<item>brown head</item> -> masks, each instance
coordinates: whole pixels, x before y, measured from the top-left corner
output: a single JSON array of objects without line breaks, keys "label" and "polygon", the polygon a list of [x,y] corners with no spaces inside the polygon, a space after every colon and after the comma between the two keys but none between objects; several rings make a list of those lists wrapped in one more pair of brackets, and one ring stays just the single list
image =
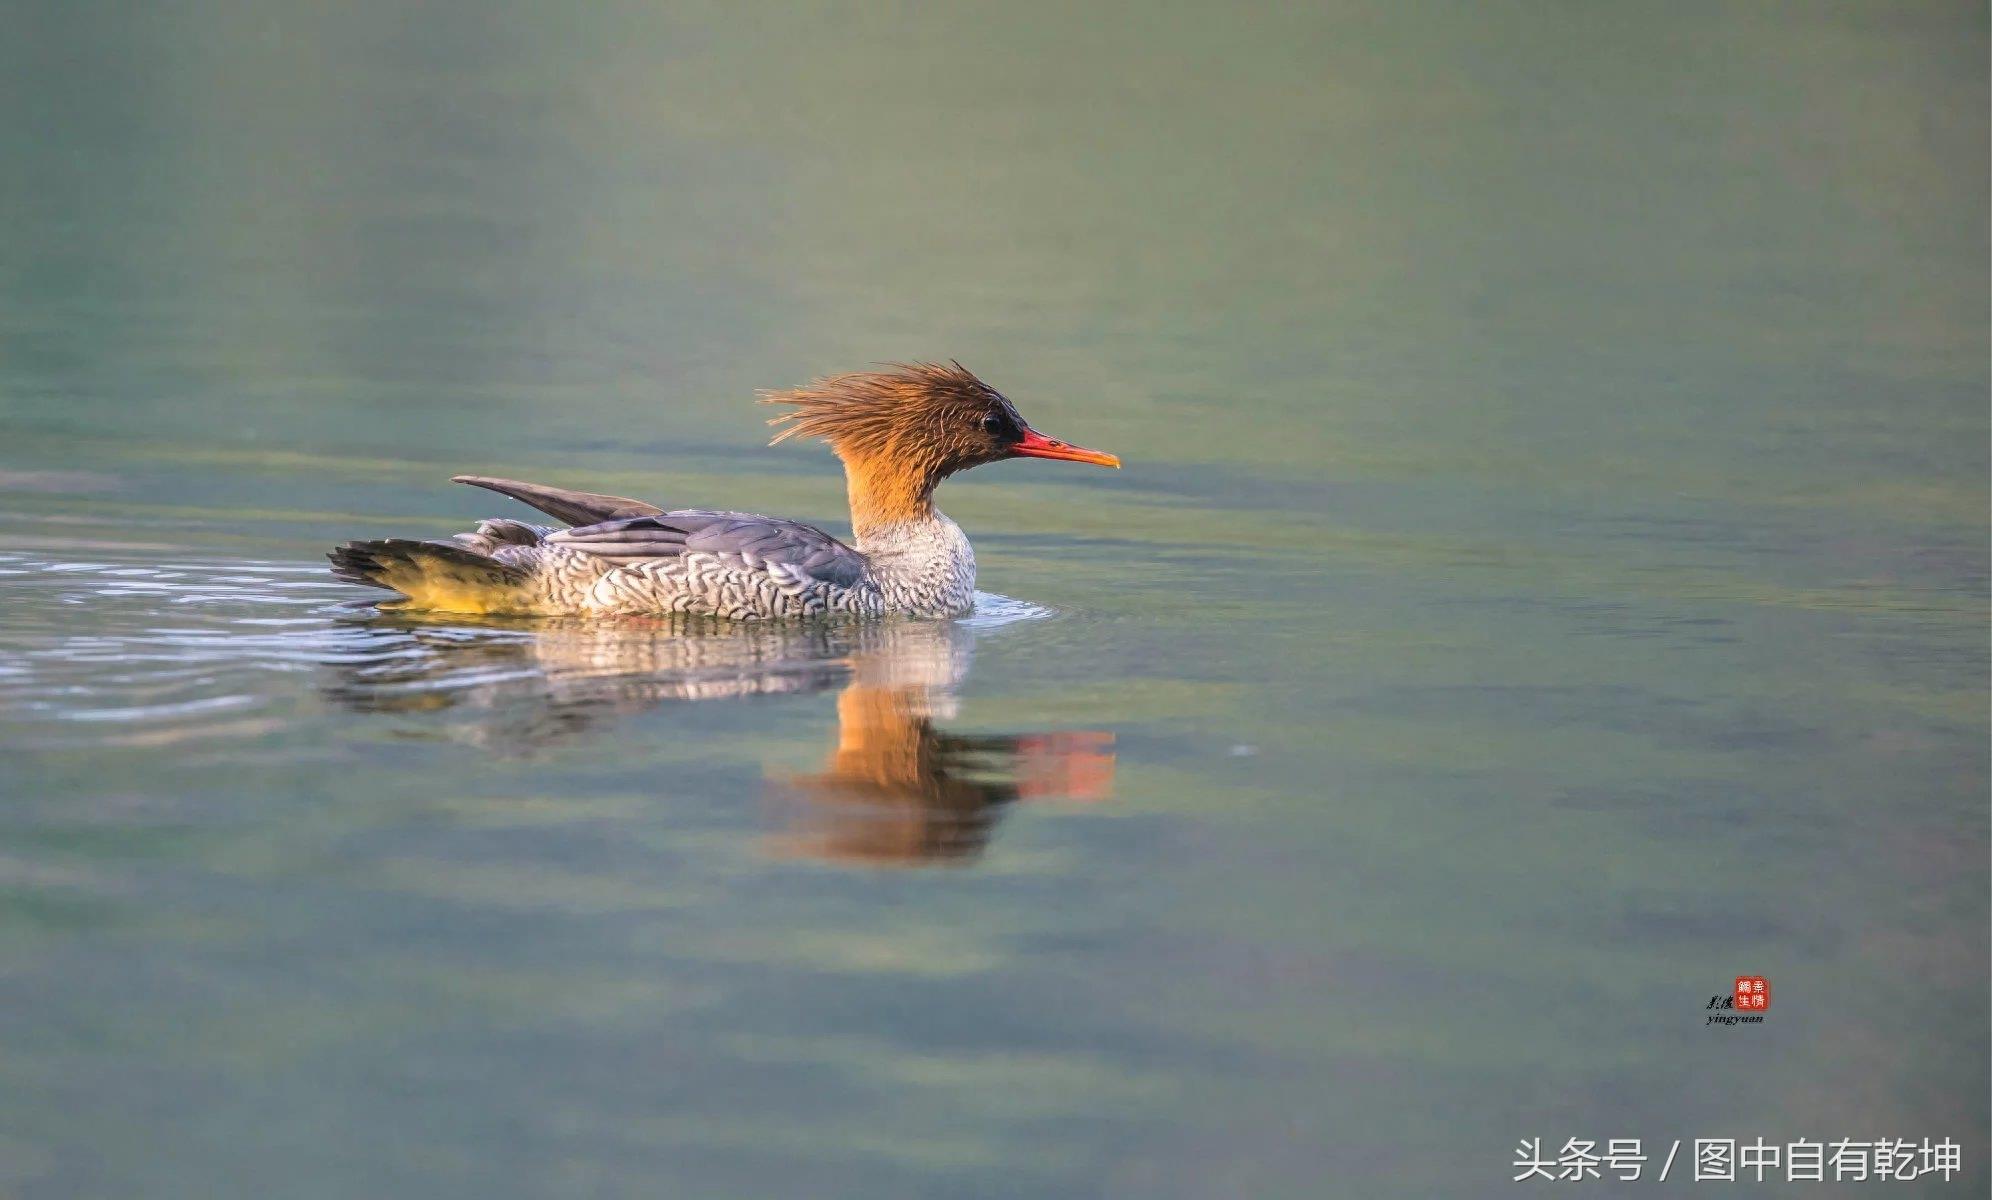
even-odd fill
[{"label": "brown head", "polygon": [[885,370],[836,375],[790,391],[762,393],[763,402],[793,407],[768,423],[783,427],[770,444],[800,436],[825,440],[846,464],[854,525],[861,527],[922,517],[930,508],[932,490],[950,474],[989,462],[1025,457],[1058,459],[1118,468],[1119,458],[1049,438],[1030,428],[1008,399],[957,363],[889,364]]}]

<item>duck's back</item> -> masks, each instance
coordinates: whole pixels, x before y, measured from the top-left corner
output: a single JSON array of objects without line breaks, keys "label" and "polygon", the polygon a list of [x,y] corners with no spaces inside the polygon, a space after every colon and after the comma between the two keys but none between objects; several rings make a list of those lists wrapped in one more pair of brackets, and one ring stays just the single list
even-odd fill
[{"label": "duck's back", "polygon": [[704,509],[663,510],[644,502],[506,480],[462,476],[457,479],[513,496],[575,526],[563,530],[504,518],[488,520],[445,543],[394,539],[350,543],[330,555],[340,577],[398,591],[405,597],[383,606],[445,612],[526,615],[601,615],[690,614],[737,620],[759,620],[832,614],[950,616],[968,612],[973,604],[976,562],[966,537],[956,524],[931,507],[918,519],[868,527],[856,549],[812,525],[758,514]]},{"label": "duck's back", "polygon": [[491,519],[445,543],[394,539],[351,543],[330,555],[340,577],[403,592],[404,599],[385,605],[439,611],[528,615],[620,615],[682,613],[751,620],[843,613],[879,616],[887,604],[865,556],[820,529],[797,522],[750,513],[696,509],[665,511],[641,501],[468,475],[458,480],[505,493],[575,525],[565,531],[509,519]]},{"label": "duck's back", "polygon": [[887,607],[865,556],[821,530],[798,522],[742,512],[684,509],[648,516],[624,518],[548,534],[539,545],[544,571],[587,579],[583,611],[605,614],[690,613],[745,620],[836,614],[880,615]]}]

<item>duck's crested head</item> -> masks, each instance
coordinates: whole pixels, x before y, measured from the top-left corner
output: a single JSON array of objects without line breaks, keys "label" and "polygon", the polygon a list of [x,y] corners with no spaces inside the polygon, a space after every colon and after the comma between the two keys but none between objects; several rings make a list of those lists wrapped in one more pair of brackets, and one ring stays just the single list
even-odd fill
[{"label": "duck's crested head", "polygon": [[793,390],[761,393],[762,402],[791,408],[768,422],[781,428],[770,444],[798,437],[823,439],[849,464],[914,474],[935,482],[959,470],[1014,457],[1048,457],[1119,467],[1119,458],[1049,439],[1031,429],[1006,397],[958,363],[888,363],[881,370],[834,375]]}]

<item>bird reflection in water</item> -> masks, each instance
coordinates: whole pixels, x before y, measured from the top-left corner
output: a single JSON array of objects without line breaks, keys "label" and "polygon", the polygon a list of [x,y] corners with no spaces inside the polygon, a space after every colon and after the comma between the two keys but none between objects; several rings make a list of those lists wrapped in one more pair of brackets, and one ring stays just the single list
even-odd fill
[{"label": "bird reflection in water", "polygon": [[774,853],[877,866],[971,862],[982,852],[1003,809],[1017,799],[1100,800],[1111,791],[1115,765],[1112,733],[1091,731],[997,734],[951,732],[935,724],[956,715],[955,692],[968,671],[976,631],[958,622],[909,621],[741,625],[682,618],[526,622],[453,618],[447,625],[381,615],[360,624],[364,648],[344,658],[324,692],[342,705],[370,712],[447,713],[446,735],[497,753],[523,753],[597,732],[603,725],[663,703],[836,690],[837,739],[819,771],[770,775],[766,793],[780,829],[767,843]]}]

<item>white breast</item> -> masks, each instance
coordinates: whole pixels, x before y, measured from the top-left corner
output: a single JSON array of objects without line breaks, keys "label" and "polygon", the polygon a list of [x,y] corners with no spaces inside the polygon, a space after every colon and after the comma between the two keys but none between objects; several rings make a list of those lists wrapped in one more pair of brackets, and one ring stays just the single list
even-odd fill
[{"label": "white breast", "polygon": [[857,540],[857,547],[870,561],[872,576],[883,594],[888,612],[920,616],[953,616],[972,610],[975,581],[975,557],[965,533],[952,521],[936,510],[926,519],[866,528]]}]

